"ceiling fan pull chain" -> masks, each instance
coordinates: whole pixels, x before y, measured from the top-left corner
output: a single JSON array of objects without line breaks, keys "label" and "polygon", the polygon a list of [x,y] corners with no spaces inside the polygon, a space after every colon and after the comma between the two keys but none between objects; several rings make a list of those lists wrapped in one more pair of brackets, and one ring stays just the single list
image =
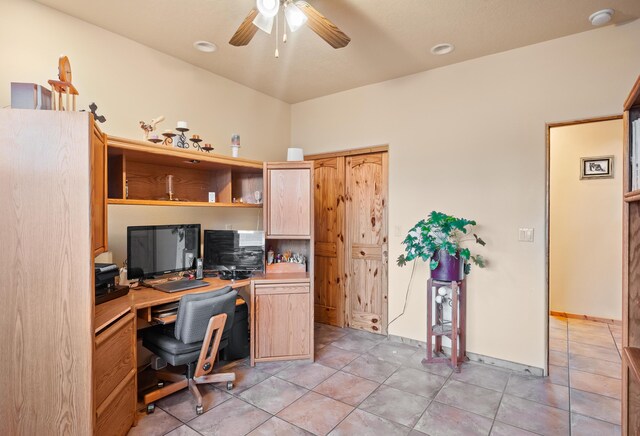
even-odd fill
[{"label": "ceiling fan pull chain", "polygon": [[277,13],[276,16],[276,37],[275,39],[276,43],[275,54],[275,58],[279,58],[278,43],[279,43],[278,39],[279,27],[279,18]]},{"label": "ceiling fan pull chain", "polygon": [[[284,23],[283,28],[283,43],[286,44],[287,40],[287,28],[286,23]],[[282,2],[284,3],[284,7],[283,10],[286,11],[286,9],[288,6],[288,2]],[[285,19],[286,22],[286,12],[283,12]]]}]

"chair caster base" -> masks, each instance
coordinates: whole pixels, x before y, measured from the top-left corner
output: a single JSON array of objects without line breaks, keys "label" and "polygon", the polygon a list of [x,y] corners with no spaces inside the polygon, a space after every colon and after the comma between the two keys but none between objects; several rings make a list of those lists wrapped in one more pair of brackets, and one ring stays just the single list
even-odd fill
[{"label": "chair caster base", "polygon": [[154,413],[155,409],[155,404],[152,403],[152,404],[147,405],[147,414],[151,414]]},{"label": "chair caster base", "polygon": [[200,406],[196,406],[196,411],[197,415],[199,415],[203,414],[204,411],[203,406],[199,405]]},{"label": "chair caster base", "polygon": [[232,390],[234,386],[233,383],[234,382],[228,381],[226,386],[227,390]]}]

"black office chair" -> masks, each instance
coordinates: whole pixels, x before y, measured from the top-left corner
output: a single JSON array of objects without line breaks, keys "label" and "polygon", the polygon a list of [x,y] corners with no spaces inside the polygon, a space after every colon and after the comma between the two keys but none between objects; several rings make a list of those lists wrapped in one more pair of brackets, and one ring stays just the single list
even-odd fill
[{"label": "black office chair", "polygon": [[183,296],[179,304],[175,326],[157,326],[144,331],[143,346],[159,356],[173,366],[187,365],[186,375],[162,370],[156,371],[157,379],[171,383],[143,396],[148,413],[153,413],[155,401],[183,389],[188,386],[197,401],[196,414],[203,414],[202,397],[197,386],[198,384],[226,382],[229,390],[233,387],[235,373],[221,373],[211,374],[218,351],[227,345],[229,333],[233,324],[237,292],[229,286],[220,290]]}]

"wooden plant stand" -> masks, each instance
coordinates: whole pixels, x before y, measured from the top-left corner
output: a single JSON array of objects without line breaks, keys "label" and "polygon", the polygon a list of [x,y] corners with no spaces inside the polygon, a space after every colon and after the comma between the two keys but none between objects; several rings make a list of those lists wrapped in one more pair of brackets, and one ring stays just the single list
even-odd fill
[{"label": "wooden plant stand", "polygon": [[[427,286],[427,346],[426,357],[422,360],[423,364],[446,362],[455,372],[460,372],[460,364],[466,360],[466,334],[465,330],[466,324],[466,280],[449,282],[429,279]],[[444,320],[449,322],[442,323],[443,319],[443,304],[435,303],[435,298],[437,294],[437,289],[444,286],[451,287],[451,320]],[[443,353],[442,342],[443,335],[451,340],[451,353],[448,357]],[[433,308],[435,304],[435,317]]]}]

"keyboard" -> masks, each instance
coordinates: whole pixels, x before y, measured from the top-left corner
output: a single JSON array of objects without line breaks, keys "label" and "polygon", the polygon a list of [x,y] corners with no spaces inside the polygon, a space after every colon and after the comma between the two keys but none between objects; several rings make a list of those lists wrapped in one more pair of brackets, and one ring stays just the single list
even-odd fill
[{"label": "keyboard", "polygon": [[169,281],[164,283],[158,284],[153,286],[153,288],[163,292],[171,293],[176,292],[202,287],[209,286],[209,283],[201,280],[177,280],[175,281]]}]

